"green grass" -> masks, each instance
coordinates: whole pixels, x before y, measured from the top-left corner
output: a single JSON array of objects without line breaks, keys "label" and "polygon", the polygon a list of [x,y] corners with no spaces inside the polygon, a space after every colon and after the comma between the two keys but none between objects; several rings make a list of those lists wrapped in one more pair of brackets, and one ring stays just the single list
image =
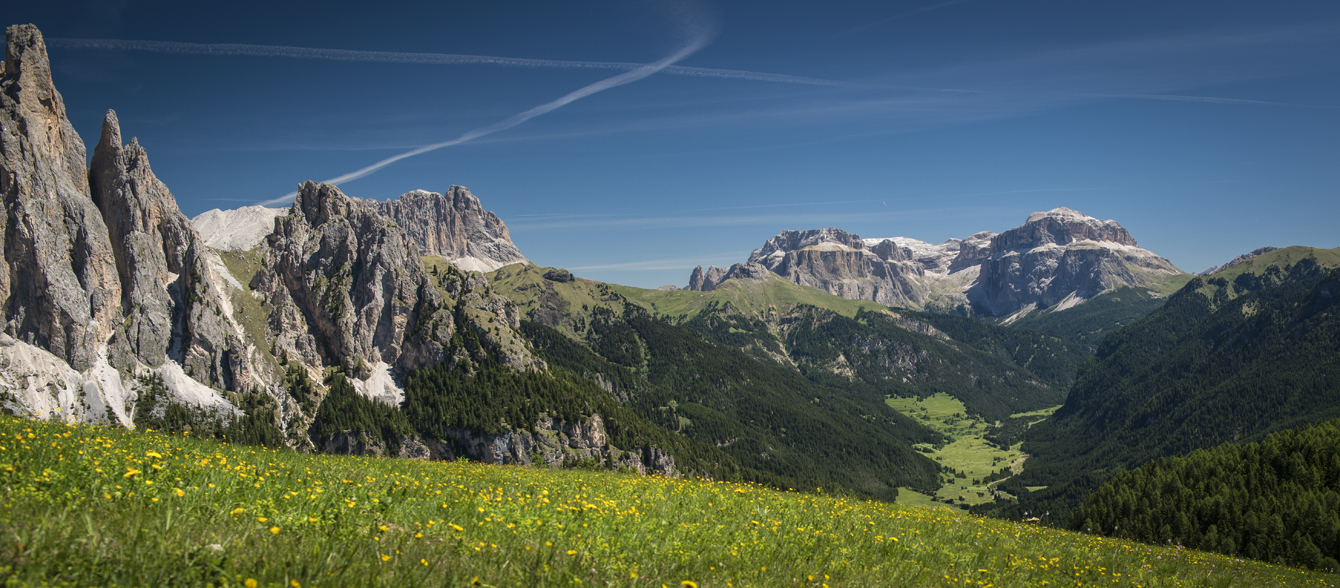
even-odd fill
[{"label": "green grass", "polygon": [[233,291],[231,299],[234,311],[234,317],[243,328],[250,340],[257,343],[256,348],[265,359],[267,367],[274,373],[279,373],[281,368],[277,359],[272,355],[269,343],[272,338],[266,325],[270,310],[251,290],[250,284],[255,275],[260,269],[264,259],[263,252],[259,248],[245,251],[218,251],[220,258],[234,278],[238,280],[243,287],[242,291]]},{"label": "green grass", "polygon": [[1218,306],[1239,296],[1242,292],[1233,287],[1223,288],[1222,298],[1217,298],[1216,294],[1221,288],[1210,283],[1210,279],[1222,279],[1231,284],[1244,274],[1264,275],[1272,265],[1280,269],[1293,266],[1304,260],[1312,260],[1322,269],[1340,268],[1340,248],[1330,249],[1321,249],[1302,246],[1291,246],[1266,253],[1252,258],[1223,270],[1203,277],[1205,284],[1198,290]]},{"label": "green grass", "polygon": [[854,317],[861,308],[878,311],[886,307],[870,301],[844,299],[815,288],[796,285],[782,277],[769,274],[764,280],[735,279],[726,281],[714,290],[703,292],[685,290],[663,291],[613,285],[615,291],[659,314],[680,318],[690,318],[711,304],[730,304],[746,316],[761,317],[773,312],[784,312],[798,305],[805,304],[829,310],[847,317]]},{"label": "green grass", "polygon": [[580,584],[611,586],[819,586],[1207,586],[1333,586],[1338,577],[1191,551],[1119,541],[961,514],[828,496],[771,491],[755,486],[582,471],[388,459],[317,456],[171,436],[0,418],[0,582],[10,585],[190,586],[546,586]]},{"label": "green grass", "polygon": [[1221,277],[1231,282],[1240,275],[1246,273],[1259,274],[1271,265],[1282,266],[1291,265],[1308,258],[1314,259],[1321,268],[1331,268],[1340,267],[1340,248],[1330,249],[1323,249],[1301,246],[1291,246],[1272,251],[1252,258],[1210,275],[1206,277]]},{"label": "green grass", "polygon": [[[891,407],[949,438],[951,442],[939,447],[920,445],[920,449],[938,463],[951,468],[963,477],[950,473],[941,475],[942,487],[933,497],[907,489],[900,489],[898,503],[911,506],[975,505],[994,501],[992,490],[999,481],[985,482],[984,479],[1005,467],[1010,467],[1014,473],[1021,472],[1026,457],[1017,442],[1008,452],[988,442],[983,435],[997,425],[968,415],[962,402],[943,392],[923,398],[890,398],[885,401]],[[1060,407],[1051,407],[1045,409],[1011,415],[1011,418],[1034,417],[1040,422]]]}]

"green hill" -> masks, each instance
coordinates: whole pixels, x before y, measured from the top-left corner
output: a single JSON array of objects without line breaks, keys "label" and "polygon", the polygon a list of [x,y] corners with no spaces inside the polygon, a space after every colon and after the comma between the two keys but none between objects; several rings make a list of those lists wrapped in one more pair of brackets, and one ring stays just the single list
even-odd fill
[{"label": "green hill", "polygon": [[1071,529],[1153,543],[1172,543],[1198,549],[1332,571],[1340,569],[1340,433],[1340,419],[1308,427],[1274,433],[1258,443],[1226,444],[1155,462],[1115,477],[1087,499],[1072,517]]},{"label": "green hill", "polygon": [[0,510],[0,579],[6,586],[195,586],[288,588],[390,586],[808,586],[1019,586],[1266,587],[1335,584],[1336,576],[1166,547],[1151,546],[990,519],[826,495],[773,491],[753,485],[596,472],[447,462],[314,455],[233,445],[194,438],[84,426],[77,427],[0,417],[0,477],[6,492]]},{"label": "green hill", "polygon": [[[1089,493],[1110,477],[1153,460],[1227,442],[1255,440],[1273,432],[1340,415],[1340,270],[1326,268],[1335,264],[1334,251],[1291,248],[1260,256],[1251,266],[1192,280],[1159,309],[1134,324],[1107,335],[1094,358],[1083,366],[1064,406],[1050,419],[1029,430],[1023,450],[1032,455],[1024,474],[1001,485],[1004,489],[1022,494],[1018,507],[992,511],[1014,516],[1047,511],[1060,520]],[[1049,486],[1040,492],[1028,493],[1024,486]]]}]

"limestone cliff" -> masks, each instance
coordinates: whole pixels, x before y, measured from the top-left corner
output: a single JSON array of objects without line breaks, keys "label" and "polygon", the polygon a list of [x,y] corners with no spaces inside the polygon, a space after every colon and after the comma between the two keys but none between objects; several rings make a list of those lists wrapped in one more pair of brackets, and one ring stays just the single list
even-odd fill
[{"label": "limestone cliff", "polygon": [[477,197],[463,186],[452,186],[443,194],[419,190],[409,192],[389,201],[363,201],[401,226],[418,247],[421,255],[434,255],[442,257],[463,270],[488,272],[510,264],[528,262],[511,240],[506,225],[493,213],[485,210]]},{"label": "limestone cliff", "polygon": [[926,293],[919,283],[925,269],[912,260],[911,251],[890,242],[883,242],[870,249],[859,236],[834,228],[806,231],[784,231],[766,242],[763,247],[753,252],[747,261],[759,264],[797,284],[814,287],[845,298],[870,300],[893,306],[920,306]]},{"label": "limestone cliff", "polygon": [[[990,316],[1003,316],[1023,310],[1078,304],[1105,291],[1126,286],[1155,287],[1182,272],[1165,259],[1139,247],[1128,231],[1115,221],[1101,221],[1066,208],[1031,214],[1022,226],[1001,233],[981,232],[964,239],[950,239],[937,245],[903,237],[867,239],[834,228],[804,231],[783,231],[751,254],[749,260],[797,284],[811,286],[845,298],[869,300],[892,306],[962,311],[969,306]],[[690,275],[689,290],[710,290],[733,276],[734,270],[698,268]]]},{"label": "limestone cliff", "polygon": [[[417,248],[402,228],[349,198],[334,186],[309,181],[302,185],[288,215],[277,217],[274,232],[269,236],[265,264],[252,280],[252,287],[263,294],[272,310],[268,328],[278,336],[277,347],[310,366],[343,365],[355,376],[362,376],[369,366],[383,365],[405,370],[444,360],[444,340],[450,337],[453,327],[451,313],[443,311],[442,299],[424,271]],[[427,327],[411,332],[411,327],[422,322]]]},{"label": "limestone cliff", "polygon": [[1068,300],[1077,303],[1106,291],[1124,286],[1155,287],[1166,277],[1183,273],[1167,260],[1139,247],[1129,233],[1115,221],[1101,221],[1066,208],[1031,214],[1023,225],[992,237],[988,258],[981,261],[978,280],[966,293],[971,301],[995,316],[1004,316],[1028,307],[1048,308]]},{"label": "limestone cliff", "polygon": [[93,366],[101,348],[120,323],[122,293],[111,242],[98,209],[89,198],[85,147],[66,116],[64,102],[54,86],[42,35],[32,24],[8,27],[4,71],[0,81],[0,191],[6,216],[1,244],[8,271],[0,272],[0,297],[4,311],[4,332],[16,339],[50,351],[79,371]]},{"label": "limestone cliff", "polygon": [[233,317],[230,276],[215,252],[206,246],[190,222],[180,211],[170,190],[153,174],[146,152],[135,139],[123,146],[116,112],[109,111],[104,120],[100,141],[95,148],[89,173],[91,198],[102,214],[112,246],[121,288],[122,324],[111,343],[111,362],[118,367],[132,367],[135,360],[147,366],[159,366],[169,359],[178,362],[197,380],[229,390],[244,390],[255,384],[244,332]]}]

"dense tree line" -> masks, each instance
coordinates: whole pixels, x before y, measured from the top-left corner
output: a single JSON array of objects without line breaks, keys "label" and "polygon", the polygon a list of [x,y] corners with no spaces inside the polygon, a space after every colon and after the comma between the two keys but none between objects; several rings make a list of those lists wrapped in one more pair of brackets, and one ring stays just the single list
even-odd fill
[{"label": "dense tree line", "polygon": [[926,312],[898,311],[904,317],[921,321],[931,325],[956,343],[964,344],[1023,368],[1054,389],[1064,391],[1071,387],[1079,367],[1091,352],[1086,346],[1076,344],[1073,339],[1045,333],[1015,325],[1004,327],[955,315]]},{"label": "dense tree line", "polygon": [[338,434],[363,435],[380,441],[388,454],[395,455],[399,450],[403,438],[415,433],[404,414],[396,408],[360,395],[342,373],[336,371],[331,374],[327,381],[328,389],[326,396],[317,409],[315,417],[309,428],[310,437],[319,443]]},{"label": "dense tree line", "polygon": [[[1240,278],[1234,281],[1196,278],[1171,297],[1164,306],[1134,324],[1107,335],[1094,358],[1085,363],[1064,406],[1053,417],[1026,432],[1024,450],[1032,456],[1022,476],[1002,482],[1002,489],[1021,494],[1019,505],[986,507],[988,513],[1019,517],[1025,512],[1050,512],[1061,520],[1106,479],[1159,458],[1181,454],[1227,442],[1259,440],[1269,433],[1340,415],[1340,269],[1323,273],[1307,259],[1271,272],[1277,279]],[[1049,486],[1041,492],[1028,493],[1023,486]]]},{"label": "dense tree line", "polygon": [[[776,363],[786,357],[807,379],[824,386],[875,397],[928,396],[942,391],[963,401],[968,411],[991,420],[1006,420],[1012,414],[1060,404],[1086,351],[1081,347],[1041,333],[999,327],[960,317],[903,311],[897,316],[861,309],[854,318],[809,305],[800,305],[784,317],[781,340],[763,320],[742,315],[728,304],[711,305],[682,324],[720,343],[743,351],[759,359]],[[952,342],[923,331],[934,328],[949,336]]]},{"label": "dense tree line", "polygon": [[[471,375],[443,364],[414,371],[406,381],[403,413],[418,434],[437,439],[449,439],[453,430],[465,429],[491,435],[501,434],[511,430],[534,430],[542,415],[557,421],[576,423],[595,415],[600,415],[612,446],[626,450],[654,446],[674,457],[680,470],[719,479],[743,479],[737,462],[712,447],[698,443],[658,427],[637,411],[626,405],[591,381],[554,362],[550,373],[513,371],[496,364],[484,364]],[[567,340],[562,334],[541,325],[528,323],[526,331]]]},{"label": "dense tree line", "polygon": [[1071,529],[1153,543],[1171,543],[1199,549],[1312,568],[1340,569],[1340,426],[1340,420],[1333,420],[1313,426],[1269,435],[1259,443],[1227,444],[1178,457],[1163,459],[1119,475],[1093,493],[1073,515]]}]

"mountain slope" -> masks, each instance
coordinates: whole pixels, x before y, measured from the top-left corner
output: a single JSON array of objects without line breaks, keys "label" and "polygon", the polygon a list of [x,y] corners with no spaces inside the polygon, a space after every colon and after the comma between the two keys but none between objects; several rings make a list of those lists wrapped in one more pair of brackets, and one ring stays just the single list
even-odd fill
[{"label": "mountain slope", "polygon": [[1340,272],[1337,251],[1293,247],[1269,253],[1221,273],[1193,279],[1161,308],[1132,325],[1107,335],[1095,358],[1082,369],[1065,405],[1050,419],[1027,432],[1025,450],[1034,456],[1016,485],[1051,485],[1046,490],[1022,500],[1020,508],[1063,513],[1076,506],[1083,495],[1111,476],[1154,459],[1232,441],[1258,439],[1268,433],[1340,415]]},{"label": "mountain slope", "polygon": [[893,498],[898,486],[936,488],[939,467],[911,448],[912,443],[936,442],[940,436],[887,407],[880,395],[860,394],[811,382],[791,367],[758,358],[712,340],[697,331],[661,321],[608,285],[572,277],[568,272],[530,266],[510,266],[493,274],[492,287],[512,300],[535,324],[525,329],[547,361],[598,382],[661,425],[679,431],[692,439],[719,447],[745,466],[803,487],[841,486],[878,498]]},{"label": "mountain slope", "polygon": [[1340,568],[1340,491],[1335,483],[1340,477],[1340,421],[1332,420],[1314,426],[1274,433],[1257,443],[1230,443],[1158,461],[1116,476],[1088,498],[1072,517],[1071,529],[1153,543],[1174,543],[1195,549],[1249,557],[1253,559],[1334,571]]}]

